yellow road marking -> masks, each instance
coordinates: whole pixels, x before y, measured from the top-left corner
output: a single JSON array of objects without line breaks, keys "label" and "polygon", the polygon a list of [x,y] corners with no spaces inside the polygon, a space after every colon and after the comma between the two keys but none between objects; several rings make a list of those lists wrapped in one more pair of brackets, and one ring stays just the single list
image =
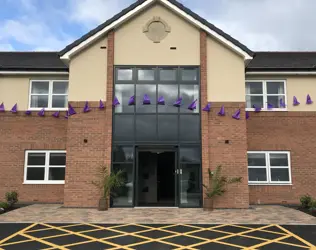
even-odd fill
[{"label": "yellow road marking", "polygon": [[34,223],[22,229],[7,237],[1,240],[0,241],[0,245],[4,242],[20,234],[36,225],[38,223]]},{"label": "yellow road marking", "polygon": [[55,248],[63,250],[65,250],[67,249],[62,246],[58,245],[57,245],[53,243],[43,240],[39,238],[34,237],[23,233],[20,233],[21,236],[26,237],[33,240],[34,241],[36,241],[46,245],[48,245]]},{"label": "yellow road marking", "polygon": [[290,235],[295,238],[302,242],[308,246],[312,248],[316,246],[307,241],[297,235],[296,235],[290,231],[286,229],[279,225],[276,225],[276,226]]},{"label": "yellow road marking", "polygon": [[282,236],[282,237],[270,240],[269,241],[260,243],[261,244],[254,245],[248,248],[249,250],[253,250],[258,248],[259,247],[263,247],[261,246],[267,245],[272,243],[276,243],[280,240],[281,240],[291,237],[290,235],[284,235],[286,236]]},{"label": "yellow road marking", "polygon": [[131,249],[117,244],[100,239],[99,239],[86,235],[76,232],[73,232],[64,228],[59,228],[48,224],[42,223],[42,225],[56,229],[62,231],[78,236],[89,239],[95,241],[96,241],[110,245],[114,246],[115,247],[120,247],[124,249]]}]

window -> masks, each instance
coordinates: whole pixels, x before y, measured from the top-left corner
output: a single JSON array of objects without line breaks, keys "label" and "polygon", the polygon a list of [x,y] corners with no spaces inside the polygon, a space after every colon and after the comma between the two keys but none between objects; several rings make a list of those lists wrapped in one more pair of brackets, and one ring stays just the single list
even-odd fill
[{"label": "window", "polygon": [[248,153],[248,178],[249,184],[291,184],[290,156],[290,152],[273,151],[269,152],[255,151],[257,152],[253,151]]},{"label": "window", "polygon": [[35,110],[39,110],[43,108],[54,110],[66,109],[68,104],[68,81],[62,80],[32,80],[30,83],[30,89],[29,108]]},{"label": "window", "polygon": [[66,151],[35,151],[26,151],[25,158],[24,183],[27,184],[64,184],[65,177],[66,155]]},{"label": "window", "polygon": [[[287,102],[286,97],[286,86],[285,81],[281,80],[250,80],[246,82],[246,108],[250,110],[254,109],[254,105],[260,107],[264,110],[287,110],[283,107],[281,107],[280,103],[284,103],[286,107]],[[268,108],[268,104],[271,106]]]}]

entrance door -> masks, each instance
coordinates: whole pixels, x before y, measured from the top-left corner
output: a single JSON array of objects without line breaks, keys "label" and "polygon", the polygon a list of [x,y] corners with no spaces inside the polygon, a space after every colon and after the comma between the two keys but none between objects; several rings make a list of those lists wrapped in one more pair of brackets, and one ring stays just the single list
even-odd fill
[{"label": "entrance door", "polygon": [[136,178],[136,186],[137,184],[136,193],[136,206],[150,206],[169,207],[177,205],[176,204],[176,151],[160,150],[161,149],[143,150],[138,151],[137,167]]}]

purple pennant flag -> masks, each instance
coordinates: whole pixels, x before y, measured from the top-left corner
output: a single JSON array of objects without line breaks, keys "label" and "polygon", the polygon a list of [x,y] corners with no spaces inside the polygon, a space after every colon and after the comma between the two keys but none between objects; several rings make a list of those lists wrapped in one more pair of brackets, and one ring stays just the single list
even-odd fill
[{"label": "purple pennant flag", "polygon": [[17,113],[18,112],[17,109],[17,104],[15,104],[10,111],[13,113]]},{"label": "purple pennant flag", "polygon": [[134,95],[130,97],[128,104],[128,105],[132,106],[130,105],[135,105],[135,95]]},{"label": "purple pennant flag", "polygon": [[160,105],[165,105],[165,101],[163,96],[160,96],[158,99],[157,104]]},{"label": "purple pennant flag", "polygon": [[310,95],[308,93],[307,97],[306,104],[312,104],[313,102],[311,99]]},{"label": "purple pennant flag", "polygon": [[5,110],[4,103],[1,103],[0,106],[0,112],[5,112]]},{"label": "purple pennant flag", "polygon": [[255,104],[254,103],[253,107],[255,110],[255,112],[260,112],[261,111],[261,107]]},{"label": "purple pennant flag", "polygon": [[173,106],[178,107],[180,107],[181,106],[182,98],[183,97],[179,97],[173,105]]},{"label": "purple pennant flag", "polygon": [[102,101],[101,99],[99,102],[99,109],[104,109],[105,107],[103,102]]},{"label": "purple pennant flag", "polygon": [[28,111],[25,111],[26,116],[27,115],[31,115],[31,111],[30,110],[26,110]]},{"label": "purple pennant flag", "polygon": [[247,121],[250,117],[249,111],[246,111],[246,119]]},{"label": "purple pennant flag", "polygon": [[225,110],[224,105],[223,105],[218,113],[219,116],[225,116]]},{"label": "purple pennant flag", "polygon": [[51,115],[54,116],[52,117],[59,118],[59,116],[60,112],[58,111],[57,111]]},{"label": "purple pennant flag", "polygon": [[236,111],[234,115],[232,115],[232,119],[233,118],[237,120],[240,120],[240,113],[241,113],[240,109]]},{"label": "purple pennant flag", "polygon": [[282,97],[280,100],[280,108],[286,108],[285,101],[284,103]]},{"label": "purple pennant flag", "polygon": [[273,109],[274,108],[273,104],[267,103],[267,109]]},{"label": "purple pennant flag", "polygon": [[150,105],[151,104],[149,96],[146,94],[145,94],[143,98],[143,105]]},{"label": "purple pennant flag", "polygon": [[70,105],[72,104],[68,104],[68,116],[71,116],[76,114],[76,112],[72,106]]},{"label": "purple pennant flag", "polygon": [[86,101],[85,104],[83,111],[85,113],[89,112],[90,111],[92,110],[89,108],[88,101]]},{"label": "purple pennant flag", "polygon": [[117,107],[116,106],[120,105],[120,103],[117,97],[115,95],[113,102],[113,107]]},{"label": "purple pennant flag", "polygon": [[66,113],[67,114],[63,117],[66,119],[68,119],[69,115],[67,110]]},{"label": "purple pennant flag", "polygon": [[294,106],[298,106],[300,103],[300,101],[299,103],[297,99],[294,95],[293,100],[293,104]]},{"label": "purple pennant flag", "polygon": [[210,112],[211,107],[211,103],[208,103],[203,109],[203,111]]},{"label": "purple pennant flag", "polygon": [[196,107],[197,99],[191,103],[188,107],[189,110],[193,110],[192,111],[196,109]]},{"label": "purple pennant flag", "polygon": [[43,107],[37,114],[39,114],[37,115],[42,117],[45,116],[45,111]]}]

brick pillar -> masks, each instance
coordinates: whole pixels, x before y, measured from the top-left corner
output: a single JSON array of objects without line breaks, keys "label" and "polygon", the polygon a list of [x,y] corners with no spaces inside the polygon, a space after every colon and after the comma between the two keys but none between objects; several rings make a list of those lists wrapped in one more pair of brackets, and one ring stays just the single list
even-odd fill
[{"label": "brick pillar", "polygon": [[[247,144],[245,112],[245,103],[216,103],[212,102],[211,113],[201,112],[202,147],[202,177],[203,183],[208,184],[208,168],[215,169],[217,165],[222,165],[223,174],[229,177],[242,177],[244,181],[240,184],[233,184],[229,186],[226,195],[215,199],[214,206],[220,208],[247,208],[249,204],[248,175],[247,162]],[[200,53],[201,103],[202,107],[206,105],[208,101],[207,92],[207,75],[212,73],[207,71],[207,35],[204,31],[200,31]],[[240,107],[242,119],[236,120],[232,118],[232,114]],[[221,105],[225,105],[226,116],[220,118],[217,114]],[[225,140],[229,140],[229,144],[225,144]],[[205,196],[203,189],[203,199]]]},{"label": "brick pillar", "polygon": [[[201,105],[202,109],[208,102],[207,91],[207,34],[201,30],[200,33],[200,81],[201,101]],[[207,171],[209,167],[209,129],[208,112],[201,112],[201,117],[202,151],[202,174],[203,178],[202,179],[203,183],[207,183],[208,180]],[[203,191],[203,199],[205,198],[204,189]]]},{"label": "brick pillar", "polygon": [[68,121],[67,138],[67,159],[66,176],[64,194],[64,205],[70,207],[97,207],[100,196],[100,191],[92,184],[92,180],[96,179],[98,168],[102,165],[110,166],[111,160],[112,124],[112,109],[114,54],[114,31],[111,31],[108,35],[107,60],[107,87],[105,109],[100,110],[98,101],[88,102],[93,111],[86,113],[82,112],[85,102],[70,102],[76,110],[77,114],[70,117]]},{"label": "brick pillar", "polygon": [[[245,103],[232,102],[214,103],[213,101],[211,111],[209,115],[209,134],[210,156],[210,166],[213,171],[218,165],[222,165],[222,172],[225,176],[232,177],[243,177],[242,183],[236,184],[232,184],[227,187],[227,192],[221,197],[216,198],[214,205],[220,208],[249,208],[248,170],[247,163],[247,131],[245,115]],[[241,120],[236,120],[231,117],[238,109],[241,109]],[[225,105],[226,116],[218,116],[217,113],[222,105]]]}]

